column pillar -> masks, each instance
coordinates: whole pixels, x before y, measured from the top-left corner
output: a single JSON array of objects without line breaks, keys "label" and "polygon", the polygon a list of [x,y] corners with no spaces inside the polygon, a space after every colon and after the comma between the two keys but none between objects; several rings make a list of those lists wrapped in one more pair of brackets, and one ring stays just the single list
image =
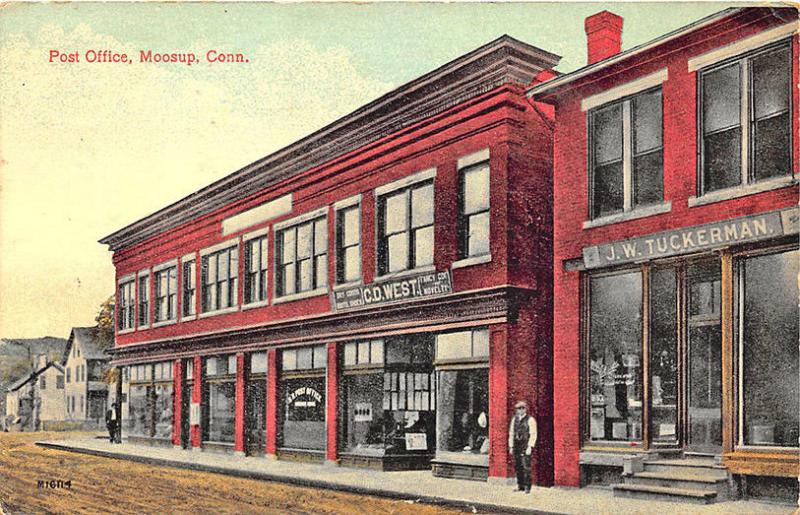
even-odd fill
[{"label": "column pillar", "polygon": [[203,376],[202,371],[202,358],[198,356],[193,358],[193,373],[192,396],[190,410],[190,428],[191,446],[193,450],[200,450],[202,437],[201,428],[201,405]]},{"label": "column pillar", "polygon": [[268,363],[266,401],[266,445],[265,452],[267,457],[275,458],[277,447],[277,427],[279,403],[278,394],[278,378],[277,351],[271,348],[268,352]]},{"label": "column pillar", "polygon": [[236,353],[236,373],[235,396],[235,439],[234,452],[238,455],[244,455],[245,445],[245,353]]},{"label": "column pillar", "polygon": [[506,484],[506,478],[513,477],[513,472],[510,462],[510,456],[508,450],[509,407],[510,402],[508,394],[508,352],[507,329],[504,324],[490,326],[489,413],[489,434],[490,444],[488,481]]},{"label": "column pillar", "polygon": [[338,463],[338,397],[338,371],[337,344],[331,341],[327,346],[326,397],[326,424],[327,434],[326,465],[337,465]]},{"label": "column pillar", "polygon": [[182,404],[183,382],[183,364],[181,359],[176,359],[173,364],[173,417],[172,440],[173,447],[177,448],[181,448],[181,442],[182,412],[181,408]]},{"label": "column pillar", "polygon": [[115,432],[115,437],[114,439],[115,443],[121,443],[122,429],[123,422],[122,415],[122,385],[124,377],[124,368],[118,366],[116,369],[116,374],[117,380],[115,385],[116,393],[116,404],[114,408],[116,412],[117,426]]}]

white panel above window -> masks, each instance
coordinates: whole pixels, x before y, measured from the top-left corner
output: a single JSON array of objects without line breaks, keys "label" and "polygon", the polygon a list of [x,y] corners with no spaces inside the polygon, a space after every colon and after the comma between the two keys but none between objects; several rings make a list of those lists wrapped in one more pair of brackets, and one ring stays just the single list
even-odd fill
[{"label": "white panel above window", "polygon": [[241,230],[267,221],[277,217],[291,212],[292,208],[292,195],[288,194],[251,209],[225,219],[222,222],[222,234],[227,235]]}]

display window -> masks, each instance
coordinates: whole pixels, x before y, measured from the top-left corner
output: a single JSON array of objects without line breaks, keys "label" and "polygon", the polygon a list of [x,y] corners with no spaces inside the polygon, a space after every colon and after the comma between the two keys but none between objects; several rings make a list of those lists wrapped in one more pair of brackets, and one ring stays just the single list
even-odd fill
[{"label": "display window", "polygon": [[489,442],[488,438],[489,422],[489,329],[476,330],[437,335],[435,353],[438,379],[436,393],[437,458],[488,466]]},{"label": "display window", "polygon": [[325,450],[327,441],[325,409],[326,403],[326,386],[325,373],[327,362],[327,349],[325,345],[288,349],[281,352],[281,376],[279,382],[279,397],[281,404],[279,415],[279,437],[281,447],[286,449]]},{"label": "display window", "polygon": [[172,438],[173,410],[173,373],[172,362],[161,362],[153,364],[135,365],[130,367],[128,373],[130,380],[128,411],[128,436],[151,438],[166,440]]},{"label": "display window", "polygon": [[232,354],[205,358],[205,380],[203,384],[203,440],[212,442],[233,443],[235,438],[235,392],[236,370],[236,356]]},{"label": "display window", "polygon": [[263,453],[266,445],[266,383],[268,364],[267,352],[256,352],[249,355],[249,370],[245,395],[246,399],[245,422],[247,447],[250,454],[256,454]]},{"label": "display window", "polygon": [[798,349],[798,321],[800,317],[798,306],[798,285],[800,254],[796,249],[781,252],[743,257],[738,261],[739,375],[739,445],[775,447],[797,447],[800,434],[800,377]]}]

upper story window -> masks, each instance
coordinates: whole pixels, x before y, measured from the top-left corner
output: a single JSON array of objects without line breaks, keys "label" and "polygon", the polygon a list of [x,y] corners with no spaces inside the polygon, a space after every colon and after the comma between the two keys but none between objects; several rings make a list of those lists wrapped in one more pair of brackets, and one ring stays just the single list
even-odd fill
[{"label": "upper story window", "polygon": [[267,295],[266,281],[268,261],[268,241],[266,236],[262,236],[245,242],[245,249],[244,304],[266,301]]},{"label": "upper story window", "polygon": [[196,302],[195,298],[196,292],[196,263],[194,259],[183,261],[182,266],[182,317],[188,317],[196,314]]},{"label": "upper story window", "polygon": [[120,283],[118,287],[117,304],[118,302],[117,322],[119,330],[125,330],[132,329],[134,325],[134,282],[132,279]]},{"label": "upper story window", "polygon": [[327,285],[327,221],[323,216],[278,231],[276,235],[276,296],[283,296],[322,288]]},{"label": "upper story window", "polygon": [[378,271],[380,275],[411,269],[433,264],[434,244],[434,186],[432,180],[427,180],[386,194],[378,198],[379,236],[377,253],[378,257]]},{"label": "upper story window", "polygon": [[701,98],[700,141],[701,151],[699,183],[700,194],[791,174],[791,117],[791,51],[788,43],[758,51],[699,72]]},{"label": "upper story window", "polygon": [[459,259],[488,255],[490,251],[489,241],[490,233],[490,173],[489,162],[485,161],[465,168],[460,171],[459,221],[458,225],[459,235]]},{"label": "upper story window", "polygon": [[237,305],[239,256],[238,246],[233,246],[202,257],[202,312],[208,312],[228,308]]},{"label": "upper story window", "polygon": [[336,215],[336,284],[341,284],[356,281],[361,278],[360,222],[360,206],[356,204],[337,210]]},{"label": "upper story window", "polygon": [[46,378],[43,374],[40,378],[40,382],[39,385],[41,390],[45,390],[46,388]]},{"label": "upper story window", "polygon": [[150,279],[149,274],[139,275],[138,282],[138,326],[145,326],[149,325],[150,315]]},{"label": "upper story window", "polygon": [[177,275],[177,266],[173,266],[154,272],[155,292],[155,310],[154,317],[156,322],[172,320],[176,319]]},{"label": "upper story window", "polygon": [[592,219],[632,210],[638,207],[661,202],[663,198],[663,163],[662,92],[658,87],[591,110],[589,114],[590,140],[590,213]]},{"label": "upper story window", "polygon": [[57,375],[56,378],[56,389],[64,389],[64,376],[62,375]]}]

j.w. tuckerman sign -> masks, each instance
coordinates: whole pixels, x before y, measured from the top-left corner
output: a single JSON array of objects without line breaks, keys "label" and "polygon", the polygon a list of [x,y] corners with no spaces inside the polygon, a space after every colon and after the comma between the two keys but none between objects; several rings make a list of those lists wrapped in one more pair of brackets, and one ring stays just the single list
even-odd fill
[{"label": "j.w. tuckerman sign", "polygon": [[354,287],[336,291],[332,294],[331,299],[333,309],[337,310],[353,308],[371,305],[389,303],[417,298],[444,295],[452,293],[452,283],[449,271],[433,272],[384,281],[368,285]]},{"label": "j.w. tuckerman sign", "polygon": [[640,237],[583,248],[584,267],[588,269],[689,253],[731,245],[751,242],[800,232],[800,215],[797,209],[793,208],[777,211],[648,235]]}]

